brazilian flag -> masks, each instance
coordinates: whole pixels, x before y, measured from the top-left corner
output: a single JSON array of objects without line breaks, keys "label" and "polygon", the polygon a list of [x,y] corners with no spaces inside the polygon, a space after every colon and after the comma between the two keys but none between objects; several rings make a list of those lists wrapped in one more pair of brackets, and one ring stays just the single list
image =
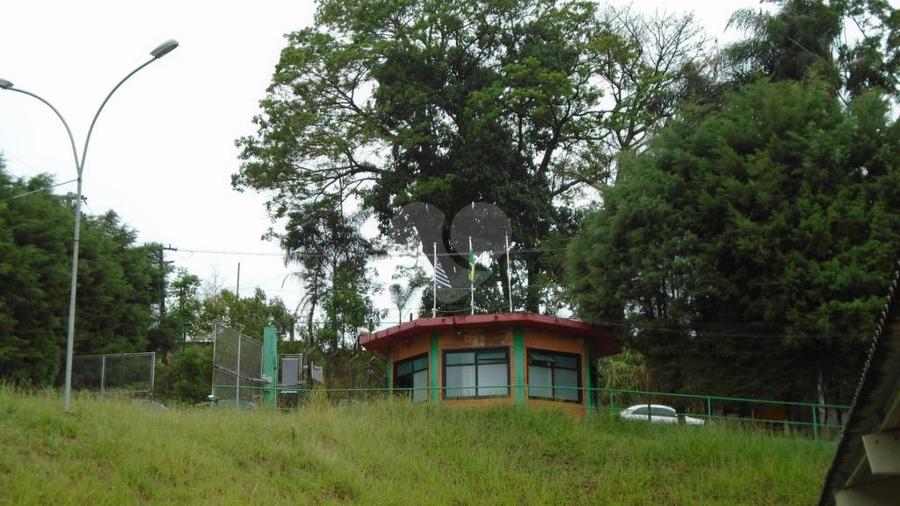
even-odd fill
[{"label": "brazilian flag", "polygon": [[474,281],[476,274],[476,264],[477,258],[474,252],[470,251],[469,253],[468,260],[470,268],[469,272],[467,277],[471,284]]}]

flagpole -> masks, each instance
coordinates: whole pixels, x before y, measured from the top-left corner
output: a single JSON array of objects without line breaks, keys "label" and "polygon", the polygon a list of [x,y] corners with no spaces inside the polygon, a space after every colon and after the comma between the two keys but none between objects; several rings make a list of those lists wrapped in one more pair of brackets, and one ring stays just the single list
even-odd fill
[{"label": "flagpole", "polygon": [[509,302],[509,311],[513,312],[512,292],[511,281],[511,268],[509,252],[509,245],[508,234],[505,234],[506,253],[507,267],[508,294]]},{"label": "flagpole", "polygon": [[432,317],[435,318],[436,316],[436,288],[437,284],[436,280],[437,274],[437,265],[436,246],[436,242],[433,242],[433,304]]},{"label": "flagpole", "polygon": [[[470,314],[474,316],[474,280],[475,276],[474,273],[475,269],[473,267],[473,273],[470,278],[470,308],[471,306]],[[470,257],[474,254],[472,247],[472,240],[470,235],[469,238],[469,247]]]}]

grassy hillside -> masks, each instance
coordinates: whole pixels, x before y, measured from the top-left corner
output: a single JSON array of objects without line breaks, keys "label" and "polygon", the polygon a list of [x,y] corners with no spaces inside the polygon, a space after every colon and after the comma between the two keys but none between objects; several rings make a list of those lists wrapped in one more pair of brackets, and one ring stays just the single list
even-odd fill
[{"label": "grassy hillside", "polygon": [[368,404],[343,408],[320,406],[289,413],[268,411],[240,412],[198,408],[157,411],[133,402],[76,397],[73,414],[63,415],[59,398],[52,394],[25,394],[0,386],[0,504],[132,504],[136,503],[283,504],[615,504],[810,504],[816,500],[821,481],[834,450],[834,444],[745,432],[723,427],[667,427],[630,423],[599,415],[580,422],[554,412],[530,412],[510,408],[481,411],[437,409],[400,402]]}]

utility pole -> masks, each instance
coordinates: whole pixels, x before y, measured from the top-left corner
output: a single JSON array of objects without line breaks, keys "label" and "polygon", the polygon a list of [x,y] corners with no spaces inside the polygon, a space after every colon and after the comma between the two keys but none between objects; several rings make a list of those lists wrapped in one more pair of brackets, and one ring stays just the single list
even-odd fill
[{"label": "utility pole", "polygon": [[162,276],[162,280],[160,294],[160,323],[161,323],[166,314],[166,308],[165,303],[167,291],[166,288],[166,284],[167,272],[166,265],[175,263],[171,261],[165,261],[164,256],[164,251],[177,251],[177,248],[172,247],[171,244],[167,247],[160,243],[159,265]]},{"label": "utility pole", "polygon": [[240,262],[238,262],[237,265],[237,273],[236,292],[236,299],[240,300]]},{"label": "utility pole", "polygon": [[160,271],[162,274],[162,280],[160,292],[160,323],[166,314],[166,307],[165,303],[167,294],[166,285],[167,272],[166,265],[175,263],[171,261],[165,261],[164,256],[164,251],[177,251],[177,248],[173,248],[171,244],[167,247],[160,243],[159,248],[160,248],[159,255],[159,263]]}]

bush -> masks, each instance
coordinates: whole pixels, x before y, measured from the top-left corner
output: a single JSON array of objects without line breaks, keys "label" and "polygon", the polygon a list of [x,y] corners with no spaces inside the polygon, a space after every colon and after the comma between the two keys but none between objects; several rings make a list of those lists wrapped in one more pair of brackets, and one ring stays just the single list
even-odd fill
[{"label": "bush", "polygon": [[156,391],[161,398],[193,403],[205,401],[211,390],[212,364],[212,347],[201,345],[189,345],[171,356],[168,364],[159,364],[157,370]]}]

